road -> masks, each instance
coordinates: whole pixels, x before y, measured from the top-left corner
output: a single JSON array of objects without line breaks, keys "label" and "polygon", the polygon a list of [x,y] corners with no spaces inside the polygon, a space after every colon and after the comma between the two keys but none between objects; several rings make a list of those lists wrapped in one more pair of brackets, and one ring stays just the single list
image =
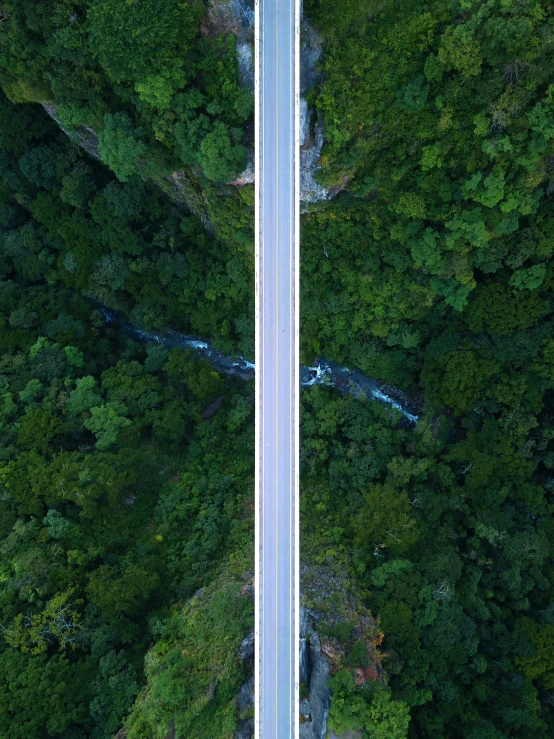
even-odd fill
[{"label": "road", "polygon": [[298,608],[298,405],[299,388],[298,315],[298,81],[299,0],[260,0],[256,4],[256,306],[256,611],[255,713],[256,739],[293,739],[298,736],[298,657],[299,653]]}]

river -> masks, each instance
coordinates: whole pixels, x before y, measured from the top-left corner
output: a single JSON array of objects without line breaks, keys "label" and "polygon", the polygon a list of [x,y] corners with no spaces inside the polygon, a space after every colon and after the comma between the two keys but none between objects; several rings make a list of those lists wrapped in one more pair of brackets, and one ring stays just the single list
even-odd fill
[{"label": "river", "polygon": [[[417,423],[419,417],[415,409],[398,397],[405,394],[366,375],[358,369],[351,370],[344,366],[321,358],[312,366],[301,365],[300,369],[301,387],[305,388],[315,385],[325,385],[334,387],[341,391],[363,396],[389,405],[401,413],[404,419],[411,424]],[[238,375],[246,380],[255,378],[255,364],[241,356],[235,357],[226,356],[212,347],[207,341],[168,329],[154,333],[131,325],[119,312],[97,305],[106,323],[114,323],[121,330],[132,335],[142,343],[157,342],[169,349],[175,347],[193,349],[200,355],[208,359],[221,372]]]}]

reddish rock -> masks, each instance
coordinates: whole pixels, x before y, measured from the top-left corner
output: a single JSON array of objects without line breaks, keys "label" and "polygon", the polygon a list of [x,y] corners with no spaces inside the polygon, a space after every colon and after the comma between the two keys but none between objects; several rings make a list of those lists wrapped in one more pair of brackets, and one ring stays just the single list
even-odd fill
[{"label": "reddish rock", "polygon": [[377,666],[373,664],[364,670],[364,677],[367,681],[367,679],[372,680],[377,680],[379,676],[379,674]]},{"label": "reddish rock", "polygon": [[335,644],[331,642],[323,642],[321,645],[321,650],[327,659],[330,665],[331,669],[340,667],[340,665],[343,654],[343,651]]},{"label": "reddish rock", "polygon": [[377,632],[373,637],[370,642],[370,646],[374,648],[379,647],[382,643],[384,638],[384,634],[380,632]]}]

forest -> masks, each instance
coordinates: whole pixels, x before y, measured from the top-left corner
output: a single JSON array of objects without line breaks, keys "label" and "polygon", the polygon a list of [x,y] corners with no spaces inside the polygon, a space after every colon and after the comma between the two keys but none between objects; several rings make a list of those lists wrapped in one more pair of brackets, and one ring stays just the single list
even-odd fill
[{"label": "forest", "polygon": [[[230,185],[246,166],[253,136],[253,96],[240,82],[234,29],[218,28],[210,14],[218,0],[76,0],[5,0],[0,12],[0,739],[189,739],[231,739],[242,718],[235,699],[245,677],[237,651],[254,618],[248,582],[253,570],[254,382],[219,373],[196,353],[140,341],[104,319],[103,306],[147,330],[170,329],[203,338],[223,352],[254,358],[253,185]],[[419,411],[415,426],[385,405],[323,386],[303,389],[301,415],[301,548],[306,575],[341,571],[341,588],[362,605],[347,612],[320,585],[320,634],[340,656],[331,667],[329,730],[371,739],[549,739],[554,731],[554,275],[554,16],[547,0],[304,0],[304,13],[323,41],[319,80],[307,94],[326,135],[316,178],[339,194],[306,206],[301,225],[301,354],[306,364],[325,356],[399,389]]]}]

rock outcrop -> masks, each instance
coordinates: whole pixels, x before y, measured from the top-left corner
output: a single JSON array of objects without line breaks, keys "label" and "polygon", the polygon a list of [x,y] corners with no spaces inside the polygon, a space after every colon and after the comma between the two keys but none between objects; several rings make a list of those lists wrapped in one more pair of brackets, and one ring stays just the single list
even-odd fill
[{"label": "rock outcrop", "polygon": [[[315,85],[319,77],[317,65],[322,53],[322,42],[320,37],[304,18],[301,28],[300,78],[301,98],[300,173],[300,199],[305,202],[314,202],[332,197],[335,193],[321,186],[315,179],[315,173],[320,169],[319,161],[324,140],[322,123],[309,107],[305,97],[307,91]],[[206,33],[234,33],[237,37],[237,57],[242,83],[253,92],[254,88],[253,36],[254,12],[252,0],[211,0],[205,25]],[[228,184],[239,186],[253,183],[255,176],[254,154],[250,152],[248,164],[244,171],[234,180]]]},{"label": "rock outcrop", "polygon": [[303,707],[304,711],[301,715],[306,717],[300,726],[300,739],[325,739],[328,713],[330,704],[330,691],[327,685],[330,670],[329,665],[321,649],[320,639],[316,629],[316,620],[313,613],[303,607],[301,614],[301,636],[304,640],[305,648],[307,653],[304,659],[308,664],[308,695]]},{"label": "rock outcrop", "polygon": [[322,55],[322,40],[306,19],[302,19],[301,31],[300,78],[300,117],[301,121],[300,146],[300,184],[301,200],[305,202],[313,202],[330,198],[330,192],[315,181],[315,174],[320,169],[319,162],[324,139],[322,121],[317,117],[317,113],[309,107],[305,95],[318,81],[320,75],[317,69],[317,65]]},{"label": "rock outcrop", "polygon": [[201,31],[204,35],[217,37],[222,34],[227,35],[233,33],[237,39],[237,58],[242,84],[254,92],[254,69],[253,54],[255,13],[253,0],[210,0],[206,14],[201,26]]},{"label": "rock outcrop", "polygon": [[[305,18],[301,27],[300,84],[301,88],[300,179],[300,199],[306,204],[332,198],[346,183],[327,189],[317,182],[315,176],[320,167],[319,163],[324,139],[323,124],[314,110],[309,107],[305,95],[319,80],[317,65],[322,53],[322,40]],[[200,28],[201,33],[207,36],[218,36],[222,34],[234,34],[237,40],[236,53],[242,84],[254,92],[254,60],[253,56],[254,34],[254,0],[211,0]],[[214,232],[205,204],[202,188],[197,185],[195,173],[179,170],[165,176],[169,192],[177,201],[186,203],[187,207],[200,218],[208,231]],[[68,136],[96,159],[101,160],[96,132],[88,126],[81,126],[74,130],[68,131],[58,116],[55,102],[43,102],[44,109]],[[253,183],[255,179],[254,151],[249,151],[247,166],[239,176],[227,184],[238,187]]]},{"label": "rock outcrop", "polygon": [[98,136],[92,128],[83,125],[74,131],[68,131],[61,122],[57,114],[56,106],[50,102],[43,102],[42,106],[49,116],[55,121],[62,131],[92,156],[101,162],[101,158],[98,147]]},{"label": "rock outcrop", "polygon": [[[307,696],[300,701],[300,739],[324,739],[326,732],[326,724],[330,701],[330,692],[327,686],[327,680],[330,672],[329,665],[322,651],[319,637],[316,630],[316,617],[308,610],[301,607],[300,622],[300,682],[307,687]],[[240,688],[237,698],[237,709],[242,716],[254,707],[254,677],[250,674]],[[245,638],[241,644],[239,655],[246,673],[253,672],[254,646],[254,634],[253,629]],[[241,718],[234,739],[251,739],[254,732],[254,724],[252,718]]]}]

